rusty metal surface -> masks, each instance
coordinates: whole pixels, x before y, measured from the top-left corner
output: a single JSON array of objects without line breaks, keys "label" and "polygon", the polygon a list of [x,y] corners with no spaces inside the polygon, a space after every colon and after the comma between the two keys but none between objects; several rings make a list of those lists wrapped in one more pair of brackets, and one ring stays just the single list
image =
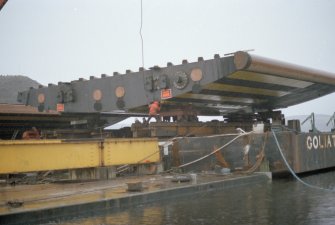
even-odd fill
[{"label": "rusty metal surface", "polygon": [[[287,161],[292,168],[297,173],[302,173],[335,167],[335,133],[303,133],[299,134],[287,131],[282,131],[276,133],[280,146]],[[264,154],[270,170],[272,173],[284,172],[288,172],[274,139],[272,134],[267,134],[253,134],[248,136],[239,138],[233,143],[220,151],[222,156],[228,164],[231,170],[241,169],[246,169],[255,164],[262,150],[262,146],[265,144]],[[173,146],[173,154],[172,156],[173,166],[179,166],[197,159],[212,152],[215,146],[219,147],[223,145],[234,137],[215,137],[211,138],[203,137],[190,137],[181,139],[175,142]],[[185,171],[192,171],[213,170],[215,166],[222,164],[216,156],[213,155],[197,163],[185,167]],[[244,157],[245,146],[249,144],[251,146],[247,157]],[[266,135],[269,137],[265,138]]]},{"label": "rusty metal surface", "polygon": [[151,131],[151,137],[165,137],[188,136],[204,136],[208,135],[228,133],[235,133],[237,128],[241,128],[246,131],[250,131],[252,128],[252,124],[247,122],[243,123],[228,123],[217,121],[212,122],[200,122],[168,123],[152,123],[149,127]]},{"label": "rusty metal surface", "polygon": [[[280,146],[286,159],[293,170],[297,173],[302,173],[335,167],[335,133],[302,133],[298,134],[293,132],[278,132],[276,135],[280,144]],[[288,171],[280,155],[279,151],[272,134],[270,134],[265,153],[272,172],[279,172]]]},{"label": "rusty metal surface", "polygon": [[[186,171],[213,171],[218,164],[218,166],[229,165],[231,171],[247,169],[256,163],[258,155],[261,154],[263,142],[265,138],[265,134],[250,134],[250,135],[238,138],[235,142],[220,151],[220,155],[219,159],[215,154],[209,157],[196,163],[189,165],[182,169]],[[211,152],[227,143],[238,135],[204,137],[190,137],[179,139],[177,139],[173,145],[173,168],[200,158],[211,153]],[[244,157],[245,145],[250,145],[248,157]],[[222,157],[225,161],[223,163]]]},{"label": "rusty metal surface", "polygon": [[307,133],[298,135],[297,139],[297,143],[298,153],[295,157],[295,164],[300,166],[294,169],[298,172],[306,172],[320,169],[321,168],[328,168],[335,167],[335,133]]},{"label": "rusty metal surface", "polygon": [[[295,134],[291,132],[277,132],[276,135],[281,146],[280,146],[286,159],[290,166],[294,169],[296,169],[295,164],[296,166],[295,159],[295,155],[298,150],[296,144],[297,139]],[[284,172],[288,171],[283,161],[272,134],[269,134],[269,136],[265,149],[265,156],[269,163],[270,170],[275,173],[278,172]]]},{"label": "rusty metal surface", "polygon": [[[61,138],[88,137],[90,133],[95,132],[101,129],[98,127],[105,127],[123,120],[133,114],[107,113],[60,113],[50,109],[48,112],[39,112],[37,108],[30,106],[15,104],[0,104],[0,139],[12,139],[15,132],[18,132],[14,139],[20,139],[24,131],[32,128],[33,127],[37,127],[43,137],[52,138]],[[134,114],[136,116],[144,116],[140,114]]]},{"label": "rusty metal surface", "polygon": [[60,115],[60,113],[56,111],[52,110],[51,110],[47,112],[39,112],[37,108],[36,107],[21,105],[23,104],[0,104],[0,115],[3,114],[19,114],[23,115],[28,114],[49,115]]},{"label": "rusty metal surface", "polygon": [[9,0],[0,0],[0,12],[1,10],[7,2]]}]

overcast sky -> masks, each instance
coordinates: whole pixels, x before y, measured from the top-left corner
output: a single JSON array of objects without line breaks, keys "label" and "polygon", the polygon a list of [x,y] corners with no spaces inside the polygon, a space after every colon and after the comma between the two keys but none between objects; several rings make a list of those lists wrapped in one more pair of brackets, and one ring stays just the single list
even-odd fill
[{"label": "overcast sky", "polygon": [[[194,62],[198,57],[211,58],[217,53],[221,55],[239,50],[255,49],[254,54],[298,64],[335,73],[335,1],[331,0],[260,0],[256,1],[246,0],[215,1],[175,0],[155,1],[143,0],[143,14],[144,59],[146,68],[156,65],[165,66],[168,61],[179,65],[184,58]],[[9,0],[0,13],[0,75],[25,75],[43,84],[72,81],[80,77],[87,78],[92,75],[99,76],[103,73],[111,75],[115,70],[123,74],[127,68],[136,71],[142,65],[141,52],[141,40],[139,35],[140,23],[140,0],[125,0],[121,1],[103,0],[92,1],[86,0]],[[286,115],[308,114],[312,112],[331,115],[335,110],[335,93],[319,99],[283,110]]]}]

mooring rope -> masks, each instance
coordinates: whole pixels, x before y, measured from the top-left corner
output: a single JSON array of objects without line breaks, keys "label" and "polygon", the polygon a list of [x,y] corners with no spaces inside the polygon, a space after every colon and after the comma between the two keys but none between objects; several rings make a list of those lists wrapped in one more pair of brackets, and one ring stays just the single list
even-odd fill
[{"label": "mooring rope", "polygon": [[143,23],[143,4],[142,0],[140,0],[140,26],[139,33],[141,41],[141,46],[142,66],[144,69],[144,42],[142,33]]},{"label": "mooring rope", "polygon": [[214,154],[224,148],[233,143],[234,141],[243,136],[248,135],[253,132],[249,132],[247,133],[243,133],[238,135],[234,138],[225,144],[208,154],[197,159],[187,163],[183,164],[179,166],[178,167],[178,168],[182,168],[189,165],[193,164],[202,160],[209,157],[210,156]]},{"label": "mooring rope", "polygon": [[[237,136],[225,144],[220,147],[216,149],[210,153],[197,159],[187,163],[181,165],[176,167],[177,168],[182,168],[187,166],[198,162],[216,153],[224,148],[228,146],[238,139],[239,138],[243,136],[249,135],[254,132],[253,131],[249,132],[245,132],[240,134],[227,134],[215,135],[209,136],[207,137],[228,136],[235,135]],[[174,169],[170,169],[165,171],[163,172],[169,172],[173,170]]]},{"label": "mooring rope", "polygon": [[294,177],[300,182],[306,186],[311,188],[326,191],[335,192],[335,190],[333,189],[328,189],[313,185],[307,183],[298,177],[291,167],[290,166],[285,157],[279,143],[276,135],[273,129],[271,129],[272,133],[276,143],[277,147],[284,162],[290,172],[293,176]]},{"label": "mooring rope", "polygon": [[[240,134],[224,134],[205,136],[207,138],[219,137],[220,135],[221,137],[228,136],[237,136],[225,144],[206,155],[187,163],[181,165],[176,167],[177,168],[182,168],[198,162],[209,157],[210,156],[214,154],[233,143],[234,142],[239,138],[243,136],[249,135],[254,132],[253,131],[249,132],[245,132]],[[129,169],[129,164],[116,168],[118,169],[116,170],[121,169],[115,173],[120,173]],[[251,168],[253,171],[250,170],[245,172],[251,173],[256,169],[257,169],[260,164],[260,163],[264,157],[261,156],[258,164],[256,161],[257,166],[256,164]],[[160,150],[157,151],[145,157],[139,161],[137,162],[139,163],[150,157],[155,154],[157,154]],[[182,139],[188,136],[187,134],[186,136],[177,138],[175,137],[168,141]],[[164,173],[169,172],[170,172],[174,169],[171,169],[163,171]],[[262,150],[264,151],[265,144],[264,143]],[[195,138],[201,138],[199,137],[192,137]],[[204,136],[200,137],[204,139]]]}]

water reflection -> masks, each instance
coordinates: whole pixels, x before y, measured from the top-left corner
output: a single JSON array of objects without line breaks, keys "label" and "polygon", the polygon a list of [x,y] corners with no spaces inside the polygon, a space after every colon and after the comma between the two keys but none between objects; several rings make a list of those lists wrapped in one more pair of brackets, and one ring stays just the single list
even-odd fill
[{"label": "water reflection", "polygon": [[[90,225],[94,224],[101,225],[116,225],[131,224],[160,225],[209,224],[213,225],[230,224],[258,224],[262,225],[275,224],[305,224],[309,225],[324,224],[334,224],[335,218],[335,192],[317,190],[306,187],[295,180],[291,179],[282,179],[280,180],[275,180],[267,184],[256,184],[225,190],[221,192],[210,192],[188,197],[178,198],[135,207],[122,211],[106,212],[92,217],[77,219],[55,224],[71,225],[75,224]],[[335,171],[323,174],[306,177],[302,179],[311,184],[335,190]]]}]

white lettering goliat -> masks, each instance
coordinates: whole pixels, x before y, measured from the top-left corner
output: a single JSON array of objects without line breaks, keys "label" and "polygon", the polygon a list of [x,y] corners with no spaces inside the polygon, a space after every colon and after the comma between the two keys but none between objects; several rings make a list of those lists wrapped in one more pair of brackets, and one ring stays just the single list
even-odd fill
[{"label": "white lettering goliat", "polygon": [[316,150],[320,150],[333,149],[331,148],[335,147],[335,135],[328,135],[324,134],[326,135],[319,135],[307,136],[306,139],[306,146],[307,150],[312,150],[312,149]]}]

